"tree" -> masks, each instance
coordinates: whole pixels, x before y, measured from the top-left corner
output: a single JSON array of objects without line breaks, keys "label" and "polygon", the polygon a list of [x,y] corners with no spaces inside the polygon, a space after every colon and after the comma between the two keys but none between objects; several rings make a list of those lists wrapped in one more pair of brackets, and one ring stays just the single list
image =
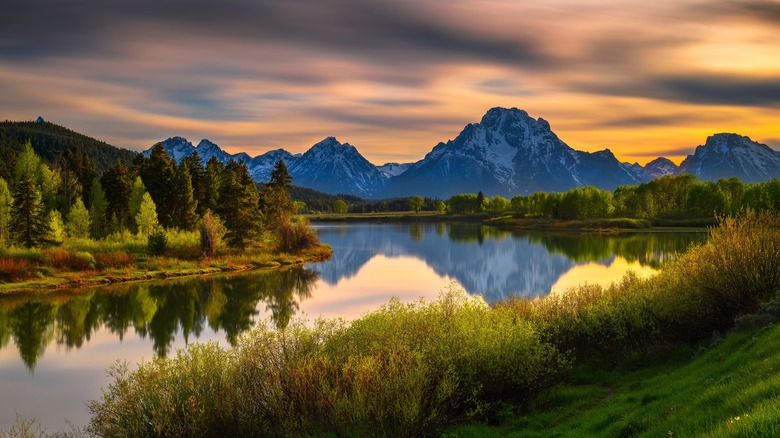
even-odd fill
[{"label": "tree", "polygon": [[151,196],[157,208],[157,212],[160,224],[165,227],[169,227],[173,226],[173,220],[171,215],[172,193],[171,189],[175,174],[174,163],[160,142],[152,148],[149,159],[145,161],[140,171],[140,175],[147,190]]},{"label": "tree", "polygon": [[91,236],[96,239],[104,238],[107,233],[107,219],[108,204],[102,187],[96,178],[94,179],[91,186],[90,193],[91,191],[90,206]]},{"label": "tree", "polygon": [[142,196],[142,201],[138,212],[135,217],[135,221],[137,225],[138,234],[144,236],[149,236],[158,225],[158,218],[155,204],[150,194],[145,192]]},{"label": "tree", "polygon": [[411,210],[415,211],[415,213],[418,213],[423,207],[425,203],[424,199],[422,197],[418,196],[414,196],[409,198],[409,203]]},{"label": "tree", "polygon": [[222,178],[219,196],[220,201],[217,212],[227,228],[226,238],[229,244],[241,250],[258,235],[262,227],[261,221],[262,216],[259,210],[259,194],[253,181],[249,175],[245,164],[231,161],[226,168]]},{"label": "tree", "polygon": [[137,224],[135,221],[136,216],[140,210],[143,199],[143,195],[147,192],[142,180],[139,175],[135,177],[130,194],[128,210],[129,219],[129,223],[131,231],[136,232],[138,231]]},{"label": "tree", "polygon": [[67,234],[70,238],[88,238],[90,233],[91,223],[90,215],[83,202],[80,198],[77,198],[67,217],[67,224],[66,228]]},{"label": "tree", "polygon": [[197,224],[197,217],[196,210],[197,204],[193,196],[193,190],[188,166],[184,162],[176,168],[172,184],[170,196],[170,225],[185,230],[193,230]]},{"label": "tree", "polygon": [[272,171],[270,180],[263,198],[263,211],[265,218],[266,228],[277,234],[281,229],[290,225],[294,211],[294,205],[288,191],[291,185],[292,178],[289,174],[286,166],[282,160],[279,160]]},{"label": "tree", "polygon": [[49,227],[50,231],[49,236],[47,236],[47,241],[51,243],[58,244],[64,243],[63,242],[66,234],[65,230],[65,226],[63,222],[62,217],[60,212],[56,210],[51,210],[48,216]]},{"label": "tree", "polygon": [[43,164],[32,148],[31,144],[28,142],[17,159],[11,214],[10,230],[13,240],[29,248],[45,243],[50,231],[47,215],[43,205],[41,191],[38,182],[39,169]]},{"label": "tree", "polygon": [[11,209],[13,202],[10,190],[7,183],[4,179],[0,178],[0,246],[3,246],[9,240],[10,236]]},{"label": "tree", "polygon": [[199,217],[204,215],[206,210],[205,203],[207,187],[206,186],[206,171],[201,158],[196,150],[190,155],[182,159],[181,165],[185,165],[188,169],[190,176],[193,198],[196,204],[196,213]]},{"label": "tree", "polygon": [[483,205],[485,198],[482,192],[480,190],[477,195],[476,202],[476,211],[480,213],[483,209]]},{"label": "tree", "polygon": [[219,196],[222,178],[225,168],[224,164],[217,160],[216,157],[211,157],[207,163],[205,176],[204,201],[202,207],[199,203],[199,207],[204,211],[207,210],[216,211],[219,203]]},{"label": "tree", "polygon": [[341,199],[337,199],[334,203],[334,212],[336,213],[343,214],[347,213],[348,209],[348,206],[346,202]]},{"label": "tree", "polygon": [[206,210],[199,226],[201,247],[203,258],[208,259],[213,258],[216,254],[226,231],[225,227],[221,220],[209,210]]},{"label": "tree", "polygon": [[119,230],[127,227],[129,221],[130,199],[133,187],[133,183],[128,170],[124,162],[120,160],[115,165],[104,172],[100,179],[101,187],[103,188],[108,207],[106,213],[106,218],[116,218]]},{"label": "tree", "polygon": [[447,207],[445,203],[443,201],[439,200],[436,205],[436,209],[437,213],[442,214],[446,212]]}]

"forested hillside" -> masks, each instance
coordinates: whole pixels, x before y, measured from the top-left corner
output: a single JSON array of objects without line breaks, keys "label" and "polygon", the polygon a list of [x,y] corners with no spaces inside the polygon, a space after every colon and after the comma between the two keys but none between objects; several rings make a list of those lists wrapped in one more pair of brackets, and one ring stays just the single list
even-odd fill
[{"label": "forested hillside", "polygon": [[51,167],[55,164],[66,151],[75,146],[85,156],[90,158],[95,165],[95,170],[98,175],[113,165],[120,159],[130,163],[136,153],[132,151],[116,147],[58,125],[44,121],[40,117],[38,121],[30,122],[0,122],[0,177],[7,180],[11,179],[17,156],[23,149],[24,144],[29,140],[32,144],[35,152]]}]

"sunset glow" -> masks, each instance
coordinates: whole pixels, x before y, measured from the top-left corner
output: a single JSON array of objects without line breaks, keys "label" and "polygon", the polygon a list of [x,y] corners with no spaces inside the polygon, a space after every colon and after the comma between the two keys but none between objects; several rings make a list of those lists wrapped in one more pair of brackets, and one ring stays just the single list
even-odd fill
[{"label": "sunset glow", "polygon": [[355,146],[374,164],[417,161],[439,142],[454,138],[466,124],[478,122],[489,107],[516,107],[549,121],[554,132],[572,148],[591,151],[609,148],[623,161],[644,163],[662,154],[678,163],[715,132],[735,132],[778,149],[780,145],[780,7],[779,1],[574,1],[514,2],[491,0],[359,1],[342,0],[187,2],[138,1],[126,4],[89,0],[77,3],[36,0],[9,0],[0,19],[0,117],[10,120],[33,120],[38,116],[118,146],[140,151],[170,136],[183,136],[195,143],[206,137],[232,153],[244,151],[254,156],[279,147],[298,153],[330,135]]}]

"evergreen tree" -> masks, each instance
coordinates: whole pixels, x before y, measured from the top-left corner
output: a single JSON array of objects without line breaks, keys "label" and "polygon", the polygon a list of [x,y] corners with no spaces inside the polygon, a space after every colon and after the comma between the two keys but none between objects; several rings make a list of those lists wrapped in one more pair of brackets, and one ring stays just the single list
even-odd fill
[{"label": "evergreen tree", "polygon": [[114,231],[119,231],[127,227],[129,221],[130,199],[133,183],[128,170],[123,161],[119,160],[116,165],[106,170],[100,178],[101,187],[103,188],[105,197],[108,203],[108,207],[106,215],[111,221],[116,223]]},{"label": "evergreen tree", "polygon": [[267,228],[277,234],[283,228],[290,225],[294,208],[292,200],[289,194],[292,179],[283,161],[279,160],[272,171],[270,180],[266,187],[266,191],[264,195],[262,205]]},{"label": "evergreen tree", "polygon": [[12,239],[28,248],[44,244],[49,234],[49,223],[43,204],[41,192],[38,182],[39,171],[43,164],[38,156],[34,152],[29,141],[17,160],[11,214],[10,230]]},{"label": "evergreen tree", "polygon": [[222,178],[219,196],[219,204],[217,212],[222,219],[227,230],[225,237],[230,245],[243,250],[247,244],[257,236],[261,229],[259,206],[259,194],[254,183],[249,175],[245,164],[231,161],[226,168]]},{"label": "evergreen tree", "polygon": [[203,164],[202,160],[197,151],[193,151],[192,155],[182,158],[182,164],[186,165],[189,171],[192,189],[193,193],[193,197],[197,205],[196,212],[199,217],[204,215],[207,208],[205,208],[206,189],[206,170]]},{"label": "evergreen tree", "polygon": [[138,212],[135,217],[135,221],[138,229],[138,234],[143,236],[151,234],[154,229],[158,226],[158,220],[156,207],[149,192],[142,195],[142,201]]},{"label": "evergreen tree", "polygon": [[220,162],[213,156],[207,163],[205,172],[204,193],[204,204],[199,206],[203,211],[207,210],[216,211],[219,203],[219,196],[222,178],[225,168],[224,164]]},{"label": "evergreen tree", "polygon": [[483,211],[483,203],[485,198],[482,192],[480,190],[477,195],[476,202],[476,211],[479,212]]},{"label": "evergreen tree", "polygon": [[4,179],[0,178],[0,246],[4,246],[10,237],[11,208],[13,203],[13,199],[7,183]]},{"label": "evergreen tree", "polygon": [[144,161],[140,174],[144,184],[152,199],[157,207],[157,212],[160,223],[165,227],[169,227],[173,226],[172,211],[171,206],[172,202],[171,189],[175,174],[174,164],[172,159],[165,150],[160,142],[153,147],[149,159]]},{"label": "evergreen tree", "polygon": [[91,236],[96,239],[104,238],[107,234],[107,226],[108,216],[107,218],[108,204],[103,189],[97,179],[94,179],[91,186],[90,212],[91,230]]},{"label": "evergreen tree", "polygon": [[443,201],[439,200],[436,205],[436,211],[441,214],[445,213],[447,208],[446,204]]},{"label": "evergreen tree", "polygon": [[[69,206],[74,204],[77,197],[81,197],[87,207],[91,194],[90,192],[92,180],[96,177],[96,168],[95,164],[89,156],[83,154],[80,148],[73,146],[64,152],[60,166],[64,183],[65,204]],[[74,184],[78,181],[78,186]]]},{"label": "evergreen tree", "polygon": [[88,238],[90,233],[91,223],[90,215],[82,200],[79,197],[71,209],[67,217],[67,235],[71,238]]},{"label": "evergreen tree", "polygon": [[188,166],[184,162],[176,168],[171,190],[170,197],[171,202],[170,209],[171,225],[179,228],[183,230],[193,230],[197,224],[197,217],[196,210],[197,204],[193,196],[193,190]]}]

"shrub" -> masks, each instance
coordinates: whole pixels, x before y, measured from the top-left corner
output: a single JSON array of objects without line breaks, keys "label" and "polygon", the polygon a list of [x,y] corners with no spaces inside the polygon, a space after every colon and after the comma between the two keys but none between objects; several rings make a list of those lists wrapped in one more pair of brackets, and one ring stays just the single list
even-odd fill
[{"label": "shrub", "polygon": [[226,230],[224,225],[220,219],[209,210],[207,210],[199,226],[200,238],[200,247],[203,259],[209,259],[215,256],[225,234]]},{"label": "shrub", "polygon": [[278,230],[279,236],[279,250],[286,252],[299,252],[313,247],[319,244],[319,239],[315,231],[311,229],[308,219],[300,217],[293,223],[287,222],[280,225]]},{"label": "shrub", "polygon": [[128,266],[134,263],[134,257],[133,257],[125,251],[117,250],[110,251],[112,252],[95,254],[95,259],[97,267],[101,269],[110,268],[120,268]]},{"label": "shrub", "polygon": [[37,265],[25,259],[15,259],[8,257],[0,257],[0,280],[7,282],[14,282],[26,280],[35,277],[37,272]]},{"label": "shrub", "polygon": [[168,239],[166,231],[161,227],[157,227],[149,234],[148,238],[147,249],[149,254],[158,256],[163,255],[166,253],[168,246]]},{"label": "shrub", "polygon": [[94,257],[89,252],[81,251],[70,251],[60,248],[48,250],[43,251],[47,264],[59,269],[71,271],[81,271],[93,269],[96,267],[96,262]]}]

